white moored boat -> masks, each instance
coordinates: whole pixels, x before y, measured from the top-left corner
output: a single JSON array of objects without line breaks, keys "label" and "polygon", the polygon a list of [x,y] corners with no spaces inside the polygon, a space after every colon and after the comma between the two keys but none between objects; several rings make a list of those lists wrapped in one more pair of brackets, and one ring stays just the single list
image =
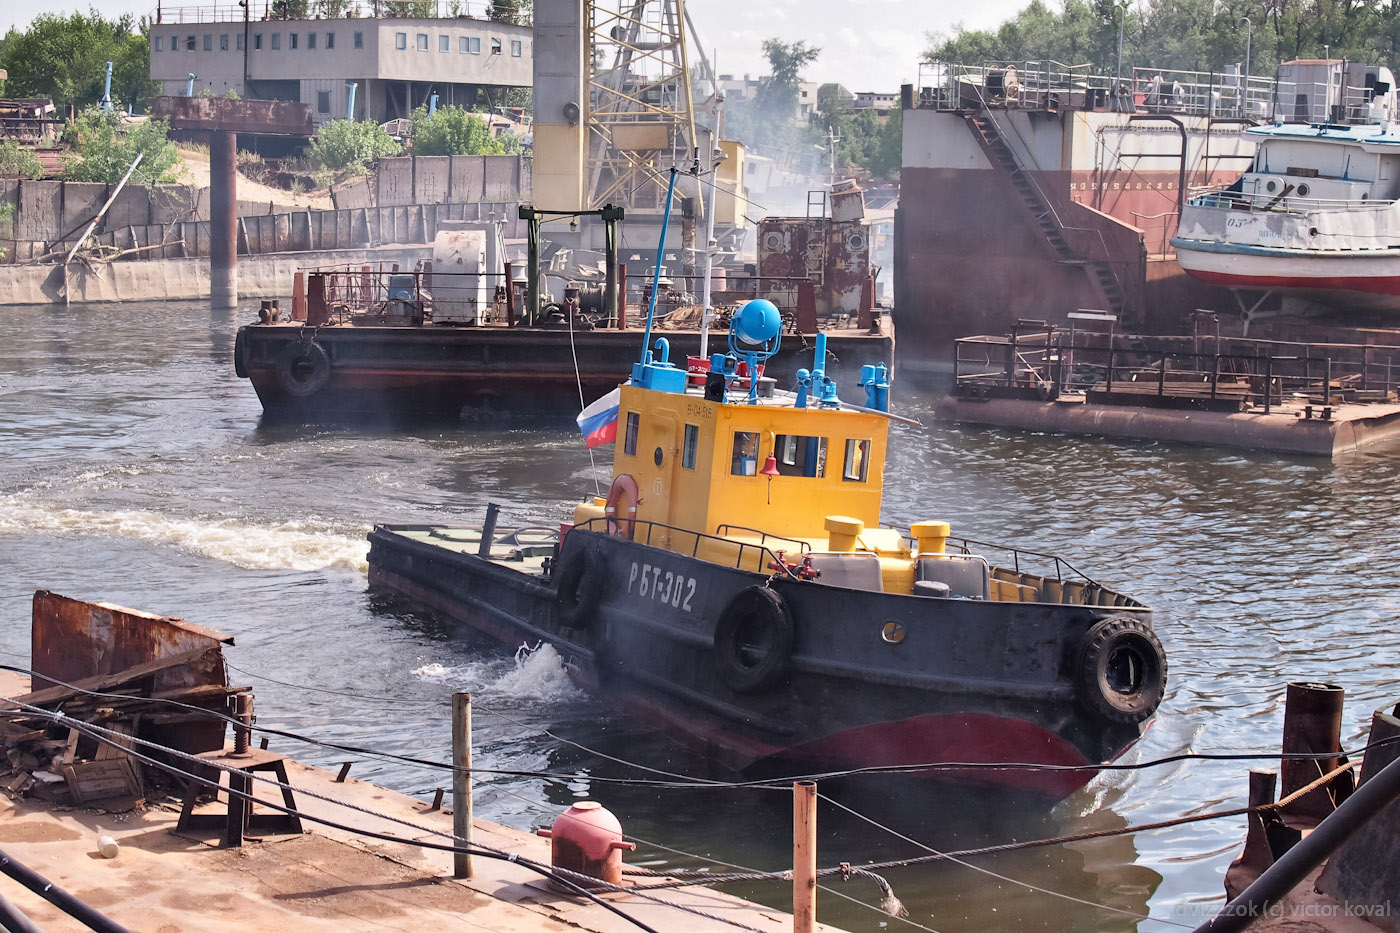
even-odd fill
[{"label": "white moored boat", "polygon": [[1171,240],[1181,266],[1193,276],[1216,285],[1304,299],[1336,306],[1400,311],[1400,130],[1389,123],[1395,101],[1394,78],[1388,68],[1335,62],[1290,62],[1298,71],[1317,71],[1317,93],[1309,94],[1313,84],[1298,83],[1293,115],[1304,122],[1286,123],[1281,119],[1288,106],[1280,101],[1274,124],[1246,130],[1258,143],[1252,167],[1226,189],[1211,189],[1194,197],[1183,207],[1176,237]]}]

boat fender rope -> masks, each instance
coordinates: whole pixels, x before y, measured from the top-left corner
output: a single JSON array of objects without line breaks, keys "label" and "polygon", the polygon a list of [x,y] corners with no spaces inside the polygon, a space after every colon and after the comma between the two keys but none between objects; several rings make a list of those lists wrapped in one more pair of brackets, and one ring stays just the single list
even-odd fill
[{"label": "boat fender rope", "polygon": [[1167,676],[1167,661],[1161,643],[1149,625],[1136,617],[1110,616],[1099,620],[1089,627],[1080,643],[1074,674],[1074,686],[1077,699],[1089,711],[1111,722],[1133,725],[1152,716],[1164,696]]}]

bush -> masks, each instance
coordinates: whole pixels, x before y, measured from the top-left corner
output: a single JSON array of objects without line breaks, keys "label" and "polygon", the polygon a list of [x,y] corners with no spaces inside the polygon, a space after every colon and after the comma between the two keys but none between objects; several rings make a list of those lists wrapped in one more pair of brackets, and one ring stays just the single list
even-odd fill
[{"label": "bush", "polygon": [[65,162],[64,179],[76,181],[115,183],[120,182],[138,153],[144,158],[131,177],[131,184],[149,186],[158,182],[175,181],[172,170],[180,160],[176,149],[167,139],[169,127],[167,120],[147,120],[125,125],[120,112],[106,113],[96,107],[90,107],[80,113],[74,123],[65,128],[62,140],[71,146],[74,154]]},{"label": "bush", "polygon": [[426,106],[420,106],[412,113],[412,142],[414,155],[460,155],[505,154],[505,148],[499,141],[491,136],[489,127],[484,119],[460,107],[440,107],[430,119]]},{"label": "bush", "polygon": [[41,162],[31,150],[21,147],[16,140],[6,140],[0,143],[0,177],[18,177],[32,179],[42,178],[44,171]]},{"label": "bush", "polygon": [[337,120],[321,126],[307,153],[313,163],[325,169],[358,173],[363,172],[368,163],[381,158],[399,154],[403,148],[375,123],[346,120]]}]

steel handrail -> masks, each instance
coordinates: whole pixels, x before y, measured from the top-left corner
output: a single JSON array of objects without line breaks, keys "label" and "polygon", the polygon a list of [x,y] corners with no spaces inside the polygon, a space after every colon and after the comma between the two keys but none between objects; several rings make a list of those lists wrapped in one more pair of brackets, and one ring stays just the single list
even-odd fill
[{"label": "steel handrail", "polygon": [[[658,528],[696,537],[689,557],[697,560],[700,541],[704,539],[739,548],[739,553],[733,565],[734,569],[743,570],[743,561],[747,549],[757,549],[761,558],[765,554],[769,559],[765,566],[776,564],[783,568],[782,572],[796,581],[801,579],[766,545],[733,540],[704,532],[649,520],[637,519],[611,519],[602,517],[590,519],[575,526],[573,530],[581,529],[597,533],[608,534],[607,527],[610,522],[626,521],[635,526],[631,539],[635,543],[642,543],[649,547],[659,547],[651,542],[652,532]],[[637,542],[635,528],[643,525],[647,526],[647,536],[644,542]],[[594,526],[602,522],[602,532]],[[679,551],[669,551],[673,553],[684,553]]]}]

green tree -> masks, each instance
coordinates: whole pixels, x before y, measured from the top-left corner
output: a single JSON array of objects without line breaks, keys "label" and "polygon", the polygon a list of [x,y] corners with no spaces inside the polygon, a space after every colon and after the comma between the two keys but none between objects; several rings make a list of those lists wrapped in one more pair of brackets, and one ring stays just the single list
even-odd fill
[{"label": "green tree", "polygon": [[128,35],[120,44],[113,59],[112,97],[120,105],[131,105],[133,109],[141,108],[148,99],[161,93],[161,83],[150,78],[150,40],[148,31],[143,28],[141,32]]},{"label": "green tree", "polygon": [[40,14],[24,33],[11,31],[6,37],[0,57],[0,66],[9,72],[5,90],[7,96],[51,98],[62,108],[94,102],[101,98],[107,61],[114,62],[114,97],[120,90],[127,100],[135,100],[150,90],[148,74],[148,43],[128,15],[109,21],[94,10],[87,13],[77,12],[68,15]]},{"label": "green tree", "polygon": [[504,154],[503,144],[491,136],[489,125],[484,119],[460,107],[451,106],[438,108],[433,116],[429,118],[427,106],[418,106],[411,116],[413,154],[420,155]]},{"label": "green tree", "polygon": [[347,120],[338,120],[322,125],[308,150],[310,159],[323,169],[353,173],[362,173],[370,162],[385,157],[399,154],[403,148],[376,123]]},{"label": "green tree", "polygon": [[21,147],[16,140],[0,140],[0,177],[16,177],[32,179],[40,179],[44,173],[43,165],[32,150]]},{"label": "green tree", "polygon": [[74,123],[65,128],[62,140],[71,147],[72,153],[65,162],[64,179],[76,181],[118,183],[140,152],[143,159],[131,177],[131,184],[150,186],[158,182],[175,181],[173,170],[179,160],[175,147],[168,140],[168,120],[148,120],[127,124],[118,112],[108,114],[93,106],[80,112]]}]

